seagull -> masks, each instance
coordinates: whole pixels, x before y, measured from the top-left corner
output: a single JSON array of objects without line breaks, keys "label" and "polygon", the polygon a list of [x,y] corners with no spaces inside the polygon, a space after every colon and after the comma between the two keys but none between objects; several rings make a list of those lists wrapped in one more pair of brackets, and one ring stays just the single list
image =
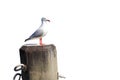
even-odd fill
[{"label": "seagull", "polygon": [[40,26],[29,38],[25,39],[25,42],[29,40],[35,39],[38,38],[40,39],[40,45],[42,46],[43,45],[42,41],[42,37],[44,37],[47,33],[46,26],[44,25],[48,22],[50,22],[50,20],[45,18],[46,17],[42,17],[41,20],[41,25]]}]

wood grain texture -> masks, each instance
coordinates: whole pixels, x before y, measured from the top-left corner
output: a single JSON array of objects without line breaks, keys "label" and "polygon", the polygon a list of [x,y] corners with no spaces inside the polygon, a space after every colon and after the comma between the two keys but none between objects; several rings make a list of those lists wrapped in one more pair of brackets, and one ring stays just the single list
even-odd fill
[{"label": "wood grain texture", "polygon": [[21,47],[20,50],[20,57],[21,63],[27,65],[27,71],[23,72],[25,71],[22,71],[22,76],[23,80],[57,80],[57,54],[56,47],[53,45],[36,46],[33,46],[35,45],[30,46],[25,45]]}]

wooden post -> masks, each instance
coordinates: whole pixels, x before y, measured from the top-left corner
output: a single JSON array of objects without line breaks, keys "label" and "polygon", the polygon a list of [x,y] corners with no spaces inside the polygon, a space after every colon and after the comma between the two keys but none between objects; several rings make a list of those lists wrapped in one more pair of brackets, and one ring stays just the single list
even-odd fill
[{"label": "wooden post", "polygon": [[57,68],[57,54],[56,47],[53,45],[36,46],[34,46],[36,45],[25,45],[21,47],[20,50],[20,57],[21,63],[26,65],[27,66],[27,70],[26,71],[22,71],[22,79],[25,80],[57,80],[57,71],[58,73]]}]

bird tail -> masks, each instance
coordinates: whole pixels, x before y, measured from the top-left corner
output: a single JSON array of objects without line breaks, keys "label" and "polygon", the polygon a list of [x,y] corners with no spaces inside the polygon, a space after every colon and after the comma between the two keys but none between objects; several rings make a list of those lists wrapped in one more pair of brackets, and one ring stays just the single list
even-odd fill
[{"label": "bird tail", "polygon": [[31,39],[29,38],[27,38],[27,40],[26,38],[24,42],[28,41],[29,40]]}]

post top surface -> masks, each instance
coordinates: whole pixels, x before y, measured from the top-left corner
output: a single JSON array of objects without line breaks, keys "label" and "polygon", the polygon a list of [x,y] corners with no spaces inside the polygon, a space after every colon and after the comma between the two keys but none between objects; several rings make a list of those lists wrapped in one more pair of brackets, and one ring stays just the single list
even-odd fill
[{"label": "post top surface", "polygon": [[[25,44],[22,46],[40,46],[42,45],[36,44]],[[54,44],[50,44],[48,45],[44,45],[41,47],[48,46],[54,46]]]},{"label": "post top surface", "polygon": [[19,49],[24,50],[44,50],[55,49],[56,48],[54,44],[45,45],[41,46],[36,44],[26,44],[24,45]]}]

